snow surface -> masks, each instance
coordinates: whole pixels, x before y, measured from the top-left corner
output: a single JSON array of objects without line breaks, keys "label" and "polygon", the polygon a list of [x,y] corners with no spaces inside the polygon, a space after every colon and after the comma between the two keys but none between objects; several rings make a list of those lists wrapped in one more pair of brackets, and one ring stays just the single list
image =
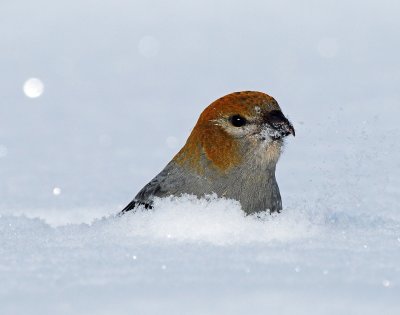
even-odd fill
[{"label": "snow surface", "polygon": [[[398,36],[400,3],[393,1],[245,1],[100,1],[29,1],[17,0],[0,3],[0,259],[0,314],[400,314],[400,130],[398,119],[400,111],[399,68],[400,42]],[[213,197],[199,200],[190,196],[157,200],[155,212],[142,210],[119,217],[114,215],[127,204],[140,188],[159,172],[183,144],[201,111],[216,98],[237,90],[260,90],[274,95],[296,129],[296,138],[288,138],[284,153],[278,164],[277,177],[283,198],[284,210],[280,215],[244,216],[237,202]],[[23,86],[31,78],[39,78],[43,89],[35,98],[25,96]]]}]

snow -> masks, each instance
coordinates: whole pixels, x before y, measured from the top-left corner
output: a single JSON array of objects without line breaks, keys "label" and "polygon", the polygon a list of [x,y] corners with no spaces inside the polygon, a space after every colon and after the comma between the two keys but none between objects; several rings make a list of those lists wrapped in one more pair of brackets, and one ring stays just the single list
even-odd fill
[{"label": "snow", "polygon": [[[166,5],[159,0],[142,3],[106,0],[95,5],[90,1],[59,2],[40,0],[4,2],[0,4],[2,56],[0,60],[0,304],[0,314],[370,314],[400,314],[400,187],[399,66],[400,45],[397,37],[399,4],[389,1],[346,2],[345,6],[333,0],[311,4],[307,1],[185,2]],[[209,197],[200,200],[191,196],[156,200],[156,211],[141,210],[120,217],[116,216],[143,185],[159,172],[183,144],[202,109],[218,97],[233,91],[250,89],[267,92],[275,97],[296,129],[296,138],[289,137],[277,168],[277,178],[283,198],[284,209],[280,215],[245,216],[236,201]],[[38,98],[26,97],[22,88],[30,78],[39,78],[46,90]]]},{"label": "snow", "polygon": [[26,96],[32,98],[36,98],[41,96],[44,90],[44,85],[42,81],[40,79],[36,78],[31,78],[25,82],[23,86],[23,90]]},{"label": "snow", "polygon": [[262,314],[265,309],[280,313],[306,313],[312,307],[313,312],[327,314],[350,313],[376,314],[383,310],[390,315],[398,312],[398,285],[400,280],[398,262],[400,258],[399,222],[377,215],[351,215],[341,212],[328,213],[322,209],[287,208],[281,215],[256,217],[243,215],[236,201],[211,198],[201,200],[187,196],[182,198],[172,198],[156,201],[157,212],[142,210],[120,217],[111,215],[86,223],[55,222],[51,219],[28,218],[24,216],[4,215],[0,217],[0,228],[2,239],[0,271],[2,275],[1,304],[5,314],[28,313],[86,314],[94,312],[123,314],[138,313],[216,313],[239,314],[245,311]]}]

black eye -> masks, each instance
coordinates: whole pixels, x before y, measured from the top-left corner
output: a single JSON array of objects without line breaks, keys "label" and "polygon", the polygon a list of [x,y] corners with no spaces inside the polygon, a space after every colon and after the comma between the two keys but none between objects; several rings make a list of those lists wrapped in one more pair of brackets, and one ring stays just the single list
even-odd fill
[{"label": "black eye", "polygon": [[243,117],[239,115],[234,115],[229,118],[229,119],[232,125],[236,127],[240,127],[245,125],[247,122],[247,120]]}]

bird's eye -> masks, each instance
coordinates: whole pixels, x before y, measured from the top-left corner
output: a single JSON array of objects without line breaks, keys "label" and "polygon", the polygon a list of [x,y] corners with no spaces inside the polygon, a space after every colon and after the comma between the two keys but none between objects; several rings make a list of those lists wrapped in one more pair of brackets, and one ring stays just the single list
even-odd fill
[{"label": "bird's eye", "polygon": [[230,121],[233,126],[238,127],[244,126],[247,122],[247,120],[243,117],[239,115],[234,115],[230,117]]}]

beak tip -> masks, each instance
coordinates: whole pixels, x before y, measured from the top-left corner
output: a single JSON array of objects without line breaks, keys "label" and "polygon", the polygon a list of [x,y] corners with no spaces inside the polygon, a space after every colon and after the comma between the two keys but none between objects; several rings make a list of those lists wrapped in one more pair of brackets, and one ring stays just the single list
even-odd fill
[{"label": "beak tip", "polygon": [[291,127],[290,125],[290,132],[293,136],[294,138],[295,136],[295,130],[292,125]]}]

